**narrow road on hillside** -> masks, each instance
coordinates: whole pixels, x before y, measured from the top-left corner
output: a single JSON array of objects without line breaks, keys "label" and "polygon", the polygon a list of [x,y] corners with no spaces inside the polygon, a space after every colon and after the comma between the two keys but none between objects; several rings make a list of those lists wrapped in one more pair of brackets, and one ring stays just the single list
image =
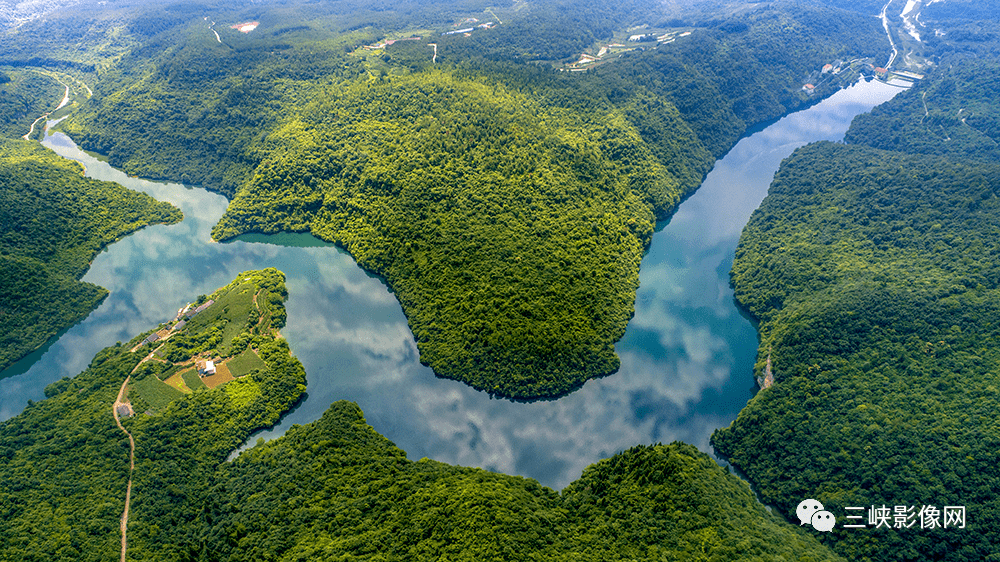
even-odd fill
[{"label": "narrow road on hillside", "polygon": [[49,114],[48,111],[38,118],[32,123],[28,133],[24,134],[22,138],[25,140],[30,140],[30,137],[33,133],[34,128],[37,123],[47,118]]},{"label": "narrow road on hillside", "polygon": [[[34,70],[32,71],[54,79],[65,87],[65,91],[64,96],[55,111],[62,108],[69,103],[70,87],[59,79],[60,78]],[[32,122],[28,132],[22,138],[25,140],[30,140],[30,138],[33,133],[35,125],[49,116],[51,112],[46,112]]]},{"label": "narrow road on hillside", "polygon": [[218,43],[222,44],[222,42],[220,37],[218,33],[214,28],[215,23],[217,22],[212,21],[210,26],[209,27],[210,30],[214,33]]},{"label": "narrow road on hillside", "polygon": [[[54,111],[61,109],[70,103],[71,86],[64,82],[54,73],[48,71],[44,72],[32,69],[28,70],[52,78],[61,84],[65,89],[64,96],[57,107]],[[31,126],[26,134],[21,137],[25,140],[29,140],[34,131],[35,126],[41,121],[45,120],[52,112],[46,112],[32,122]],[[70,80],[78,82],[81,86],[87,90],[87,98],[91,97],[93,94],[92,90],[82,81],[72,75],[62,74]],[[71,89],[75,92],[77,88]]]},{"label": "narrow road on hillside", "polygon": [[892,37],[887,16],[887,10],[892,1],[890,0],[883,6],[880,16],[881,20],[889,41],[892,48],[892,53],[888,61],[885,66],[886,70],[890,68],[898,54],[898,50]]},{"label": "narrow road on hillside", "polygon": [[79,79],[74,77],[74,79],[82,85],[87,91],[87,97],[89,98],[93,96],[93,92],[86,83]]},{"label": "narrow road on hillside", "polygon": [[126,558],[127,542],[127,529],[132,483],[132,478],[135,466],[135,442],[133,437],[124,427],[121,422],[119,414],[119,407],[127,404],[124,399],[125,392],[131,376],[131,373],[123,383],[120,389],[116,400],[113,405],[112,410],[113,415],[118,428],[128,436],[130,447],[130,468],[124,508],[120,523],[121,541],[121,554],[120,558],[121,562],[125,562]]},{"label": "narrow road on hillside", "polygon": [[57,106],[56,111],[63,108],[69,103],[70,99],[70,86],[66,84],[57,78],[55,78],[60,84],[64,86],[65,90],[64,96],[61,101],[59,105]]}]

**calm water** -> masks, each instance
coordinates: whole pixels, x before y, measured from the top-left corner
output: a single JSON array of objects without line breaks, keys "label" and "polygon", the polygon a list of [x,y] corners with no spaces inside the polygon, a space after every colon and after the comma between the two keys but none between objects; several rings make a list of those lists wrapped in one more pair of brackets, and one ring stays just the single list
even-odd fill
[{"label": "calm water", "polygon": [[55,342],[0,374],[0,420],[19,414],[29,399],[41,400],[45,385],[83,370],[97,351],[173,317],[180,306],[231,281],[240,271],[273,266],[287,273],[289,325],[282,331],[308,372],[308,398],[265,438],[277,436],[293,423],[303,424],[318,418],[335,399],[357,401],[370,424],[416,459],[423,457],[531,477],[558,489],[578,477],[585,466],[634,445],[683,440],[711,453],[707,440],[714,429],[729,424],[753,393],[752,367],[757,343],[754,327],[736,309],[727,277],[740,231],[763,197],[780,161],[799,146],[812,141],[841,139],[853,116],[891,98],[899,89],[874,82],[858,84],[807,110],[789,116],[742,141],[716,165],[704,184],[656,235],[643,262],[635,316],[617,350],[623,362],[619,373],[587,384],[580,390],[557,401],[524,404],[492,399],[459,383],[436,378],[430,369],[419,365],[416,347],[398,303],[381,282],[360,270],[349,255],[308,235],[250,236],[228,244],[211,243],[210,230],[226,209],[226,199],[205,190],[130,178],[78,150],[69,138],[56,132],[43,143],[63,156],[85,163],[88,176],[115,181],[181,207],[186,217],[179,225],[148,227],[112,245],[97,257],[84,279],[107,288],[112,294],[88,318],[63,333]]}]

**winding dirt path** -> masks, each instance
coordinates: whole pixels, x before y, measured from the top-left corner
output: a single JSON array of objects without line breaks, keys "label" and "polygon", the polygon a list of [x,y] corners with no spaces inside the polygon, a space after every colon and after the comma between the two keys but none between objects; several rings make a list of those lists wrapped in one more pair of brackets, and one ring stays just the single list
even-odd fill
[{"label": "winding dirt path", "polygon": [[[157,360],[154,356],[155,352],[164,346],[162,342],[158,347],[141,360],[126,378],[121,387],[112,408],[113,417],[117,426],[128,437],[130,445],[130,453],[129,457],[130,463],[129,477],[126,492],[125,504],[120,524],[121,542],[121,562],[125,562],[127,547],[127,528],[134,471],[135,467],[135,439],[124,427],[120,419],[119,406],[127,406],[131,412],[131,405],[125,398],[125,393],[133,373],[144,363],[151,360]],[[170,334],[162,340],[168,339]]]},{"label": "winding dirt path", "polygon": [[[127,528],[134,471],[135,467],[135,439],[124,427],[119,416],[119,407],[126,406],[131,410],[131,405],[125,398],[125,393],[132,375],[145,361],[155,360],[154,353],[163,346],[162,342],[157,348],[141,360],[126,378],[121,387],[112,408],[112,413],[118,428],[128,437],[130,445],[130,459],[129,477],[126,492],[125,504],[120,523],[121,543],[121,550],[120,561],[125,562],[127,549]],[[253,295],[252,301],[259,314],[261,309],[257,298],[261,291],[260,290]],[[176,364],[181,365],[195,362],[193,358],[183,363]],[[264,319],[262,315],[258,322],[258,327]],[[133,352],[138,348],[133,348]],[[171,333],[164,340],[168,338]]]},{"label": "winding dirt path", "polygon": [[252,301],[259,315],[259,318],[255,328],[259,328],[265,319],[261,308],[258,302],[258,295],[261,293],[262,289],[257,291],[253,296]]},{"label": "winding dirt path", "polygon": [[32,123],[28,133],[21,137],[25,140],[30,140],[30,136],[33,134],[35,125],[39,122],[47,118],[50,113],[47,112],[38,118]]},{"label": "winding dirt path", "polygon": [[125,562],[126,558],[127,542],[127,527],[130,503],[130,499],[132,486],[132,478],[135,466],[135,441],[133,437],[124,427],[121,422],[118,410],[120,406],[128,404],[124,399],[124,395],[131,377],[131,373],[123,382],[112,408],[112,411],[117,427],[128,436],[130,447],[130,469],[124,508],[120,523],[121,541],[121,562]]},{"label": "winding dirt path", "polygon": [[221,38],[217,32],[214,28],[215,23],[217,22],[212,21],[210,26],[209,27],[210,30],[214,33],[218,43],[222,44]]},{"label": "winding dirt path", "polygon": [[[61,109],[70,103],[71,87],[65,82],[56,73],[49,71],[45,72],[33,69],[29,69],[29,71],[54,79],[62,85],[65,89],[64,95],[60,103],[54,111]],[[46,112],[38,118],[32,123],[28,133],[21,137],[25,140],[29,140],[34,131],[35,126],[38,122],[46,119],[52,112]],[[81,86],[87,90],[87,98],[92,97],[93,93],[89,86],[81,80],[69,74],[61,75],[71,81],[78,82]],[[72,88],[72,92],[76,92],[77,88]]]}]

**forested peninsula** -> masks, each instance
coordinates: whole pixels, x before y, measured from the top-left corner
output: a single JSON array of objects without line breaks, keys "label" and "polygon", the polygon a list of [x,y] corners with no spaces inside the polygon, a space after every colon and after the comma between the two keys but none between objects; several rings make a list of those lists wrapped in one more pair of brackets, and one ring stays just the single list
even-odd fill
[{"label": "forested peninsula", "polygon": [[558,397],[619,368],[614,348],[632,315],[640,263],[657,221],[666,218],[746,130],[823,97],[857,74],[847,71],[810,94],[801,89],[801,79],[832,61],[881,55],[885,40],[876,20],[858,13],[817,6],[777,3],[747,8],[738,15],[702,26],[667,45],[630,52],[582,74],[527,62],[560,60],[572,45],[610,35],[616,27],[653,15],[565,2],[579,20],[561,28],[557,13],[540,8],[514,13],[502,27],[469,34],[402,40],[370,50],[358,46],[385,40],[390,25],[362,25],[357,18],[311,12],[255,13],[262,26],[249,35],[197,19],[160,34],[104,73],[91,98],[63,127],[82,147],[107,154],[112,164],[134,174],[198,183],[233,199],[213,233],[221,241],[249,232],[305,231],[345,247],[364,268],[383,277],[403,306],[422,358],[438,375],[457,379],[494,395],[513,398]]},{"label": "forested peninsula", "polygon": [[[559,493],[524,478],[453,466],[425,459],[415,462],[367,424],[356,404],[337,401],[317,422],[291,428],[285,436],[245,451],[231,463],[226,457],[255,430],[273,424],[304,393],[305,372],[277,331],[285,323],[282,302],[287,293],[280,271],[247,271],[225,287],[198,298],[175,319],[100,352],[82,374],[50,384],[43,399],[0,427],[0,559],[78,562],[118,559],[123,545],[119,524],[131,481],[126,552],[127,560],[214,561],[325,559],[488,560],[624,560],[641,559],[841,560],[807,532],[783,521],[756,501],[747,485],[688,444],[638,446],[589,467],[578,480]],[[134,443],[134,470],[130,470],[130,436]],[[112,410],[122,419],[118,429]]]},{"label": "forested peninsula", "polygon": [[171,224],[182,219],[180,211],[171,205],[113,183],[86,178],[80,165],[62,158],[24,137],[42,131],[44,120],[36,122],[42,115],[54,111],[63,99],[65,87],[47,70],[8,68],[0,71],[0,371],[39,347],[60,331],[85,318],[108,295],[106,290],[93,284],[79,281],[98,252],[121,237],[150,224]]},{"label": "forested peninsula", "polygon": [[171,205],[113,183],[86,178],[80,165],[62,158],[32,141],[0,138],[0,304],[0,370],[45,343],[53,335],[86,317],[108,295],[106,290],[93,284],[79,281],[99,251],[123,236],[150,224],[168,224],[181,221],[181,212]]},{"label": "forested peninsula", "polygon": [[[853,122],[844,144],[820,143],[800,149],[779,169],[768,195],[743,232],[731,274],[738,300],[760,321],[761,340],[758,369],[773,368],[773,385],[757,394],[730,427],[715,432],[713,443],[752,478],[763,501],[791,516],[802,498],[815,498],[834,513],[845,514],[846,506],[889,506],[894,514],[889,526],[863,529],[837,528],[821,540],[849,559],[974,561],[998,558],[1000,515],[1000,431],[997,426],[1000,361],[996,344],[1000,336],[1000,170],[997,41],[977,45],[985,51],[969,57],[968,47],[950,55],[914,87]],[[906,508],[966,506],[965,528],[906,526]],[[896,524],[895,506],[903,506],[903,526]]]}]

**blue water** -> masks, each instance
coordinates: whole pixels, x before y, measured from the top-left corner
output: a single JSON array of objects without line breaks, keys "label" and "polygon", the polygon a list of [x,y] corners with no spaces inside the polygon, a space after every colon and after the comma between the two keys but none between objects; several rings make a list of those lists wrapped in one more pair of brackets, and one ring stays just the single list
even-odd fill
[{"label": "blue water", "polygon": [[585,466],[636,444],[683,440],[711,453],[707,440],[715,428],[728,425],[753,394],[752,368],[758,343],[753,325],[737,311],[727,277],[740,232],[763,197],[780,161],[797,147],[812,141],[841,139],[853,116],[891,98],[899,89],[873,82],[857,84],[806,110],[791,115],[738,143],[715,167],[702,186],[654,236],[648,255],[643,259],[634,317],[616,348],[622,360],[621,370],[556,401],[525,404],[492,399],[462,384],[438,378],[419,363],[416,346],[397,301],[380,280],[360,270],[349,255],[308,235],[247,236],[228,244],[211,243],[210,230],[224,212],[227,200],[206,190],[131,178],[79,150],[64,134],[50,134],[42,144],[85,165],[90,177],[115,181],[179,206],[186,216],[181,224],[149,227],[119,241],[97,256],[84,279],[110,289],[110,296],[88,318],[64,332],[55,342],[0,374],[0,420],[19,414],[29,399],[41,400],[46,384],[81,372],[99,350],[173,317],[182,305],[227,283],[241,271],[272,266],[287,273],[289,323],[282,332],[308,373],[308,398],[264,438],[280,435],[292,423],[303,424],[318,418],[335,399],[357,401],[370,424],[416,459],[423,457],[535,478],[544,484],[559,489],[578,477]]}]

